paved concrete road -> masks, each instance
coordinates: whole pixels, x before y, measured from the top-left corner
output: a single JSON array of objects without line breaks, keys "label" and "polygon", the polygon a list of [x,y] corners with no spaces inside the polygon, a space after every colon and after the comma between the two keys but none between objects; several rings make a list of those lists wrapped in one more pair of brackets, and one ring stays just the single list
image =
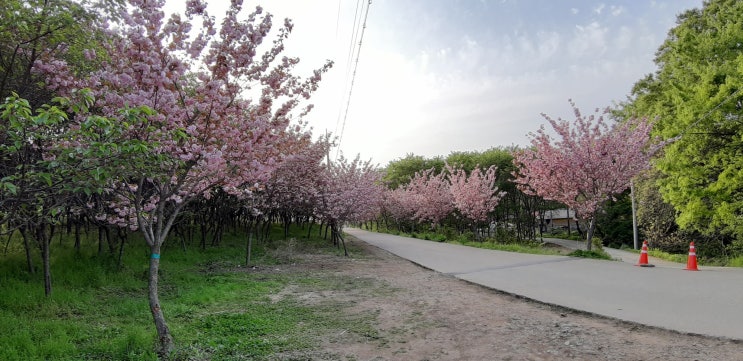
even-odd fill
[{"label": "paved concrete road", "polygon": [[[635,264],[639,262],[640,255],[637,253],[604,247],[604,251],[610,255],[613,259],[628,263]],[[586,242],[553,238],[541,238],[545,242],[552,243],[571,249],[580,249],[584,250],[586,247]],[[681,268],[685,267],[685,264],[683,265],[649,256],[649,264],[660,267]]]},{"label": "paved concrete road", "polygon": [[743,270],[701,267],[699,272],[685,271],[683,265],[648,268],[637,267],[627,262],[617,262],[557,256],[533,255],[486,250],[346,228],[347,233],[359,239],[430,269],[491,288],[519,295],[542,302],[647,325],[689,333],[743,340]]}]

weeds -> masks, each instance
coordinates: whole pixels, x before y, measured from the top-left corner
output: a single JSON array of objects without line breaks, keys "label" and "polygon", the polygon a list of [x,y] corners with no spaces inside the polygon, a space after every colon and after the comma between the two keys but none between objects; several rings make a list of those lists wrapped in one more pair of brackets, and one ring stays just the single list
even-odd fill
[{"label": "weeds", "polygon": [[584,250],[576,250],[568,254],[568,256],[583,258],[598,259],[608,260],[612,260],[611,256],[601,249],[595,249],[590,251]]},{"label": "weeds", "polygon": [[[349,284],[364,282],[369,292],[387,292],[371,282],[327,273],[289,272],[288,267],[300,261],[299,254],[322,254],[332,261],[339,251],[322,239],[265,242],[256,246],[254,254],[255,269],[244,266],[243,236],[231,235],[218,247],[185,251],[174,244],[163,252],[160,281],[162,305],[177,346],[171,360],[265,360],[278,353],[300,351],[316,347],[322,342],[318,337],[330,330],[345,330],[365,338],[373,334],[372,315],[348,315],[337,311],[346,306],[340,301],[329,299],[322,303],[307,304],[292,294],[274,302],[271,297],[292,286],[315,292],[349,289]],[[127,247],[121,268],[102,255],[66,248],[64,242],[53,251],[54,290],[50,298],[45,298],[40,275],[25,272],[23,254],[15,253],[2,256],[0,292],[0,360],[157,360],[154,350],[156,335],[147,303],[147,257],[141,241],[133,240]]]}]

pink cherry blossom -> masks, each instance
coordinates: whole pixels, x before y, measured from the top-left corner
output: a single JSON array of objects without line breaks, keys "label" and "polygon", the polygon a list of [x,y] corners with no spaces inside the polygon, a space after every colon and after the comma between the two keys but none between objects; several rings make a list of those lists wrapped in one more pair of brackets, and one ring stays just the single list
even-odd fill
[{"label": "pink cherry blossom", "polygon": [[546,199],[558,201],[575,210],[579,218],[590,222],[587,238],[589,247],[595,224],[593,220],[595,215],[608,200],[627,189],[632,178],[649,166],[649,160],[657,148],[650,145],[650,132],[653,124],[646,119],[632,119],[609,126],[603,118],[609,113],[608,109],[589,116],[583,115],[571,100],[575,116],[572,122],[543,115],[557,134],[556,140],[542,126],[535,134],[531,134],[532,147],[517,153],[514,158],[514,163],[518,168],[515,181],[525,193],[538,195]]}]

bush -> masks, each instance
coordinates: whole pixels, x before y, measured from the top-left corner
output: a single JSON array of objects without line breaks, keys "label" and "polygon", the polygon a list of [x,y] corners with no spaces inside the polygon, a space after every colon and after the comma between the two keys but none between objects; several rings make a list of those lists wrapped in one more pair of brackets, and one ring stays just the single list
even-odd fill
[{"label": "bush", "polygon": [[743,267],[743,256],[738,256],[733,258],[732,258],[728,261],[727,265],[731,267]]},{"label": "bush", "polygon": [[471,232],[471,231],[467,231],[462,233],[457,236],[456,241],[463,243],[474,241],[475,239],[474,233]]},{"label": "bush", "polygon": [[601,249],[590,250],[592,251],[580,250],[576,250],[567,255],[569,256],[584,258],[599,259],[612,260],[611,256]]}]

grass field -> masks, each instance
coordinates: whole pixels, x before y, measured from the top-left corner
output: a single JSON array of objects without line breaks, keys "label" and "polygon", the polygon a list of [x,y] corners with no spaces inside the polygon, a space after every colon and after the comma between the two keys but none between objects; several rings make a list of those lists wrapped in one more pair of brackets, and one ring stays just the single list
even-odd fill
[{"label": "grass field", "polygon": [[[163,309],[176,343],[172,360],[267,360],[279,354],[316,347],[320,336],[336,328],[363,335],[373,333],[370,315],[345,315],[337,311],[346,305],[339,301],[308,305],[290,297],[272,298],[288,286],[321,290],[342,288],[360,282],[337,275],[282,272],[298,253],[329,252],[341,256],[340,252],[322,239],[279,241],[258,244],[253,251],[255,268],[245,266],[243,236],[226,236],[221,246],[202,250],[195,248],[184,251],[174,243],[162,252],[160,285]],[[157,360],[154,352],[155,332],[147,301],[147,253],[143,241],[132,239],[126,249],[123,266],[119,268],[111,255],[98,256],[95,244],[84,244],[79,253],[55,241],[52,251],[53,295],[45,298],[40,271],[32,275],[27,272],[23,255],[15,248],[3,255],[0,272],[0,360]]]}]

